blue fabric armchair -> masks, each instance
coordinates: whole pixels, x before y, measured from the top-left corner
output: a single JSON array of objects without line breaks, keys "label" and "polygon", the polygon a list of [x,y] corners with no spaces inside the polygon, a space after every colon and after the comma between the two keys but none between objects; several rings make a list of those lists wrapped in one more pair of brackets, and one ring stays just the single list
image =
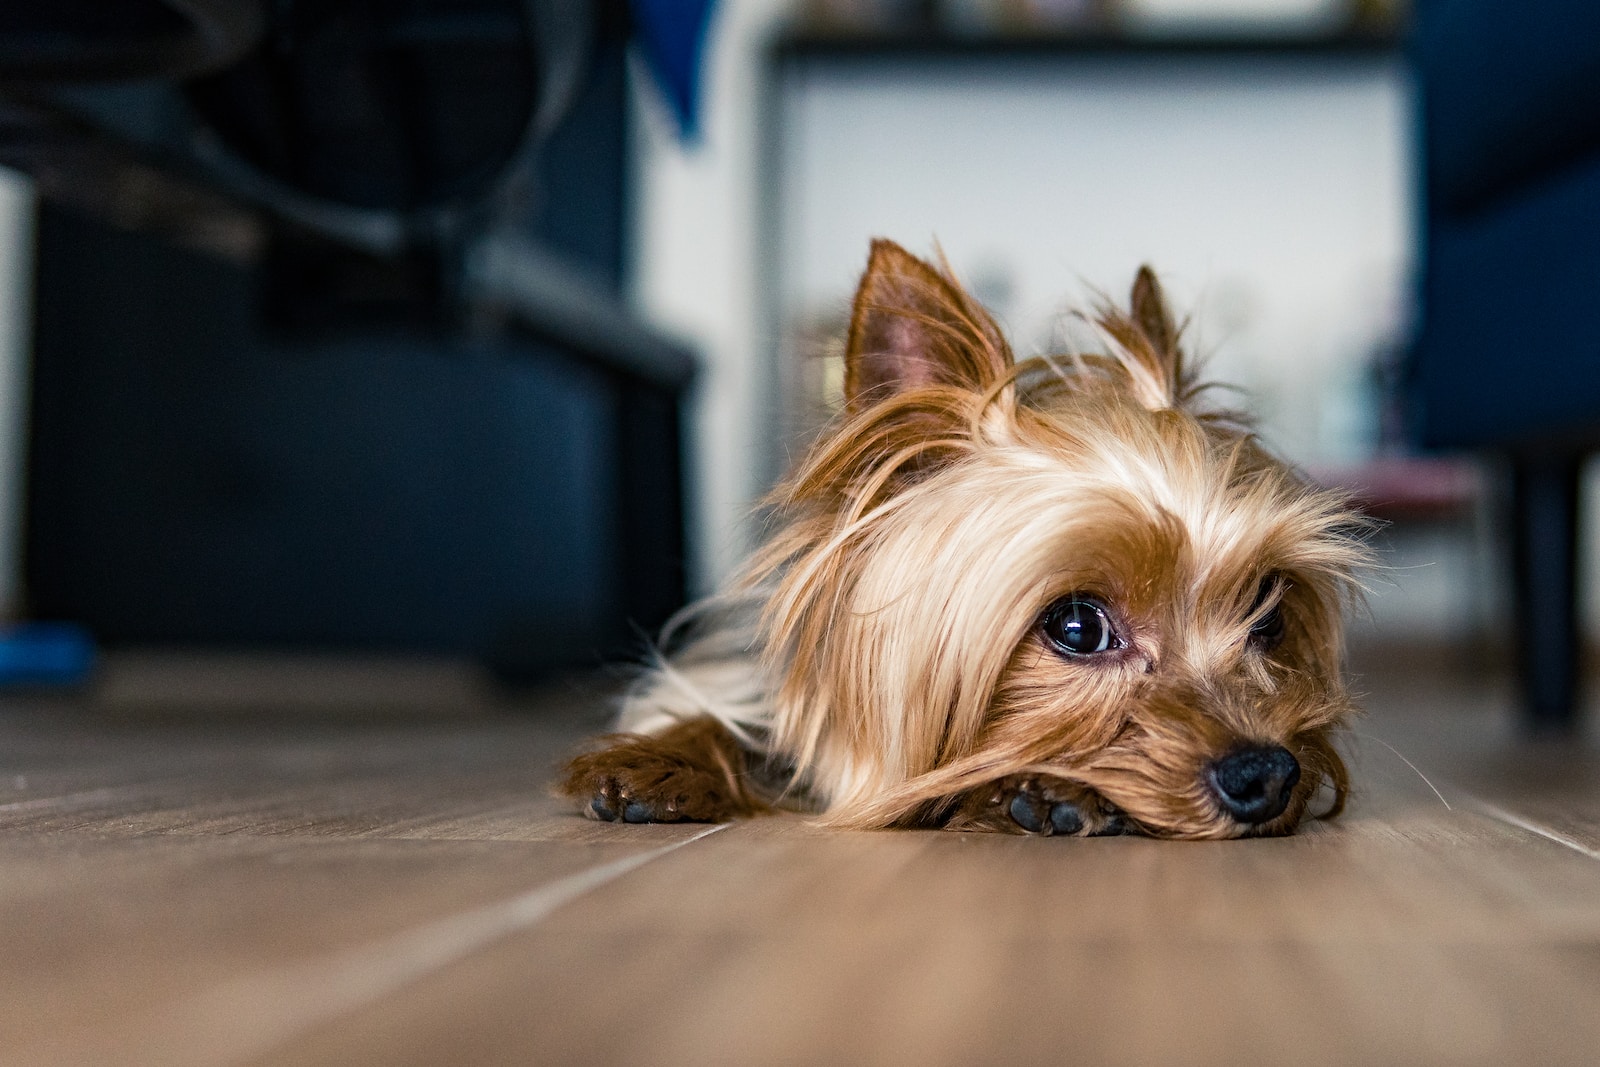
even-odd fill
[{"label": "blue fabric armchair", "polygon": [[1411,49],[1421,91],[1426,213],[1420,329],[1409,368],[1406,398],[1417,442],[1427,447],[1480,450],[1505,456],[1512,476],[1508,513],[1517,612],[1512,622],[1529,725],[1538,731],[1565,732],[1575,727],[1580,643],[1576,610],[1580,466],[1600,440],[1600,6],[1589,0],[1541,0],[1533,5],[1491,0],[1433,0],[1419,4]]}]

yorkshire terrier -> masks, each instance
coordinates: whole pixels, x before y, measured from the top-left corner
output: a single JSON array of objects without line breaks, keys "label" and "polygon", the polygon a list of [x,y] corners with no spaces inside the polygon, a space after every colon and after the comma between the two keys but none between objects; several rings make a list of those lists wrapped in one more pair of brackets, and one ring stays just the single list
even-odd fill
[{"label": "yorkshire terrier", "polygon": [[1224,838],[1292,833],[1324,794],[1322,817],[1343,809],[1349,780],[1334,740],[1353,709],[1341,675],[1343,616],[1365,559],[1362,516],[1269,453],[1241,415],[1209,402],[1211,391],[1188,370],[1174,320],[1148,267],[1138,271],[1127,312],[1108,307],[1085,319],[1102,349],[1017,362],[993,319],[949,273],[879,239],[855,296],[847,341],[844,411],[771,497],[772,531],[726,594],[690,608],[663,638],[662,652],[624,701],[619,730],[570,762],[558,787],[594,818],[630,822],[719,821],[787,807],[811,811],[826,825],[857,828],[928,827],[1083,837],[1128,832],[1175,838]]}]

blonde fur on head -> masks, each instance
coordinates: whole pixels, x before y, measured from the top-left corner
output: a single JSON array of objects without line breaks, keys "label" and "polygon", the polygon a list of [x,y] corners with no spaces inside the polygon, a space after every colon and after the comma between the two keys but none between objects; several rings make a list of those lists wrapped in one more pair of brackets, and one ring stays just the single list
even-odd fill
[{"label": "blonde fur on head", "polygon": [[[1303,819],[1320,785],[1332,787],[1331,810],[1341,807],[1348,780],[1332,739],[1352,709],[1341,679],[1342,612],[1356,592],[1354,573],[1366,560],[1359,515],[1269,455],[1237,413],[1206,407],[1154,274],[1141,268],[1126,312],[1106,307],[1093,319],[1104,350],[1017,362],[992,319],[949,275],[886,241],[875,241],[851,316],[844,411],[772,496],[773,531],[726,596],[685,616],[691,636],[659,662],[627,700],[620,729],[663,738],[695,719],[719,725],[751,759],[736,775],[773,780],[769,800],[811,808],[828,824],[857,827],[930,825],[1043,832],[1115,826],[1163,836],[1210,837],[1289,832]],[[681,787],[630,783],[623,762],[596,753],[563,786],[605,818]],[[681,788],[673,803],[695,807]]]}]

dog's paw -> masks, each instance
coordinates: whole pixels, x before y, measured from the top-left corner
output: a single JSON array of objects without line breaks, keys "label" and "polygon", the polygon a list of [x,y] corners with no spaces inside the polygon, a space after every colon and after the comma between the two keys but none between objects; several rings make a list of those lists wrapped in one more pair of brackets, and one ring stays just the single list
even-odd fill
[{"label": "dog's paw", "polygon": [[687,822],[718,822],[767,810],[743,776],[733,769],[742,755],[709,726],[692,722],[658,737],[618,735],[609,747],[580,755],[570,761],[555,791],[579,802],[588,818],[631,823]]},{"label": "dog's paw", "polygon": [[665,768],[656,764],[643,766],[618,765],[595,769],[587,784],[588,802],[583,812],[593,819],[633,823],[694,822],[717,822],[737,814],[736,805],[730,804],[714,775],[687,768]]},{"label": "dog's paw", "polygon": [[1001,779],[969,795],[948,824],[951,829],[981,830],[1050,836],[1112,836],[1127,832],[1128,827],[1121,813],[1091,789],[1066,780],[1047,776],[1018,775]]}]

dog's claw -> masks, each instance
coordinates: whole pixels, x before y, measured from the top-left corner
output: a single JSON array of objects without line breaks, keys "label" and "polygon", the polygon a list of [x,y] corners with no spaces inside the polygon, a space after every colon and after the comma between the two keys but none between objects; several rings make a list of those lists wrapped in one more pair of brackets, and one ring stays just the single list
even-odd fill
[{"label": "dog's claw", "polygon": [[609,805],[604,796],[596,796],[591,800],[590,807],[591,811],[602,821],[615,821],[616,813]]},{"label": "dog's claw", "polygon": [[638,824],[656,821],[656,812],[650,805],[636,801],[630,801],[626,806],[623,813],[623,821],[630,823]]}]

